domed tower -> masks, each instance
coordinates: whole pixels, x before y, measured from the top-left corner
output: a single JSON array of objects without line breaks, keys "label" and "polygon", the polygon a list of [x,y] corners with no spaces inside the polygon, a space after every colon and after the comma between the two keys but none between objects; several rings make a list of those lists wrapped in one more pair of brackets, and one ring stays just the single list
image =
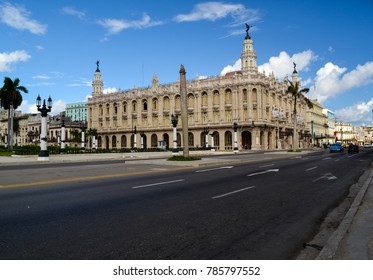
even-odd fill
[{"label": "domed tower", "polygon": [[248,32],[251,26],[250,27],[247,23],[246,26],[246,34],[243,45],[243,50],[241,56],[241,69],[243,72],[255,73],[259,72],[256,64],[256,53],[253,47],[253,42]]},{"label": "domed tower", "polygon": [[99,69],[99,61],[96,62],[97,68],[94,74],[94,80],[92,83],[92,96],[98,95],[103,93],[103,83],[101,73]]}]

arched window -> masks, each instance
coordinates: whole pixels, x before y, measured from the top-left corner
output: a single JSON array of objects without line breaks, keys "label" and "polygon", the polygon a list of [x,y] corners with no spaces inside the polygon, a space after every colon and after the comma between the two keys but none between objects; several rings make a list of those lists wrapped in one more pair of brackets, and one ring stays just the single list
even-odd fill
[{"label": "arched window", "polygon": [[225,134],[225,149],[232,149],[232,132],[230,131],[226,131]]},{"label": "arched window", "polygon": [[127,139],[126,135],[122,135],[121,138],[121,147],[123,148],[127,147]]},{"label": "arched window", "polygon": [[123,102],[123,113],[127,113],[127,102]]},{"label": "arched window", "polygon": [[194,136],[192,132],[189,132],[188,135],[188,143],[189,147],[193,147],[194,145]]},{"label": "arched window", "polygon": [[225,104],[232,104],[232,93],[231,89],[226,89],[225,94]]},{"label": "arched window", "polygon": [[220,100],[219,91],[215,90],[213,93],[213,105],[216,106],[220,105]]},{"label": "arched window", "polygon": [[151,147],[153,148],[157,148],[158,146],[158,138],[156,134],[152,134],[151,137]]},{"label": "arched window", "polygon": [[116,148],[117,140],[116,141],[116,136],[114,136],[116,135],[112,136],[112,148]]},{"label": "arched window", "polygon": [[257,90],[258,89],[254,88],[252,90],[252,102],[255,102],[256,104],[257,100]]},{"label": "arched window", "polygon": [[155,97],[152,101],[153,106],[152,109],[153,111],[157,111],[158,109],[158,99],[156,98]]},{"label": "arched window", "polygon": [[165,110],[169,110],[170,108],[170,100],[168,96],[167,96],[165,97],[164,98],[164,102],[163,106]]},{"label": "arched window", "polygon": [[147,101],[145,100],[143,100],[142,104],[143,102],[143,111],[147,111],[148,110]]},{"label": "arched window", "polygon": [[202,92],[202,96],[201,94],[202,100],[202,106],[206,106],[207,108],[208,104],[208,96],[207,92]]},{"label": "arched window", "polygon": [[194,102],[195,98],[193,94],[191,93],[189,93],[187,97],[187,101],[188,105],[187,107],[190,108],[194,108]]},{"label": "arched window", "polygon": [[181,99],[180,95],[176,95],[175,98],[175,109],[180,110],[181,110]]},{"label": "arched window", "polygon": [[243,97],[243,102],[246,103],[247,103],[248,96],[247,95],[247,91],[245,88],[243,91],[243,95],[242,99]]},{"label": "arched window", "polygon": [[133,113],[137,112],[137,103],[138,102],[134,101],[132,103],[132,112],[135,112]]}]

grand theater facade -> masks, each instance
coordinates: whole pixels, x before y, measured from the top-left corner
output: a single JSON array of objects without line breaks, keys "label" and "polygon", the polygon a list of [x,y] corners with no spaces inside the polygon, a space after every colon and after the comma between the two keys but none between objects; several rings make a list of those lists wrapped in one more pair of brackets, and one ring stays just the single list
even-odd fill
[{"label": "grand theater facade", "polygon": [[[239,150],[261,150],[288,149],[292,148],[293,138],[293,100],[291,94],[286,93],[288,86],[288,77],[280,82],[273,73],[267,75],[258,72],[256,61],[256,54],[251,37],[247,34],[244,40],[241,56],[241,70],[229,73],[223,76],[187,81],[188,144],[190,148],[206,147],[206,139],[209,146],[219,150],[234,150],[234,124],[236,124]],[[98,63],[92,84],[92,97],[88,99],[88,129],[97,129],[97,147],[107,149],[134,148],[154,148],[161,147],[172,148],[173,138],[173,127],[171,121],[172,115],[181,115],[180,81],[161,85],[155,73],[151,85],[146,88],[136,88],[103,95],[103,84],[101,72]],[[296,144],[301,148],[307,147],[310,141],[309,129],[306,125],[306,104],[303,99],[297,99],[297,127]],[[181,135],[181,118],[179,117],[177,128],[177,141],[179,148],[184,145]],[[295,69],[290,79],[294,82],[298,80],[298,75]],[[92,138],[89,142],[92,148]]]}]

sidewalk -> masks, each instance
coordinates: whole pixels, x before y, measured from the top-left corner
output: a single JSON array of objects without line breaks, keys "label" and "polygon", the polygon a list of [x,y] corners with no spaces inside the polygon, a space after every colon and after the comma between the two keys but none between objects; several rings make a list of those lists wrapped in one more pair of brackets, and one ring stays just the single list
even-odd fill
[{"label": "sidewalk", "polygon": [[367,176],[364,180],[361,188],[354,200],[349,210],[336,230],[332,235],[317,257],[317,260],[373,260],[373,164],[371,167],[363,176]]}]

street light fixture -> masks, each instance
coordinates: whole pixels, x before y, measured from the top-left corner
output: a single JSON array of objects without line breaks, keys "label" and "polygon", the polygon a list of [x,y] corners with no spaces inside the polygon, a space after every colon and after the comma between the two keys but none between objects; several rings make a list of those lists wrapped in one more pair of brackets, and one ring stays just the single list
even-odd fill
[{"label": "street light fixture", "polygon": [[203,128],[203,132],[205,135],[205,147],[207,150],[208,146],[208,136],[210,129],[209,131],[209,127],[205,127]]},{"label": "street light fixture", "polygon": [[176,129],[178,122],[178,117],[175,113],[175,115],[171,115],[171,122],[173,126],[173,144],[172,155],[178,155],[177,140],[177,129]]},{"label": "street light fixture", "polygon": [[61,146],[60,153],[63,154],[66,152],[66,128],[64,118],[64,116],[62,116],[61,121]]},{"label": "street light fixture", "polygon": [[81,152],[85,152],[85,133],[87,126],[86,122],[84,121],[82,121],[80,125],[81,133],[82,133],[81,136]]},{"label": "street light fixture", "polygon": [[136,149],[137,147],[137,126],[135,126],[133,132],[134,137],[133,148]]},{"label": "street light fixture", "polygon": [[43,105],[41,105],[41,98],[39,94],[36,100],[36,101],[37,110],[42,113],[41,114],[42,119],[41,120],[41,124],[40,145],[40,152],[38,158],[39,161],[48,161],[49,159],[49,154],[47,148],[47,118],[48,112],[51,112],[52,104],[52,100],[50,96],[47,101],[48,107],[47,109],[46,101],[44,98],[43,103]]},{"label": "street light fixture", "polygon": [[237,132],[238,124],[235,122],[234,121],[232,128],[233,126],[234,132],[234,152],[235,154],[238,153],[238,149],[237,136]]}]

